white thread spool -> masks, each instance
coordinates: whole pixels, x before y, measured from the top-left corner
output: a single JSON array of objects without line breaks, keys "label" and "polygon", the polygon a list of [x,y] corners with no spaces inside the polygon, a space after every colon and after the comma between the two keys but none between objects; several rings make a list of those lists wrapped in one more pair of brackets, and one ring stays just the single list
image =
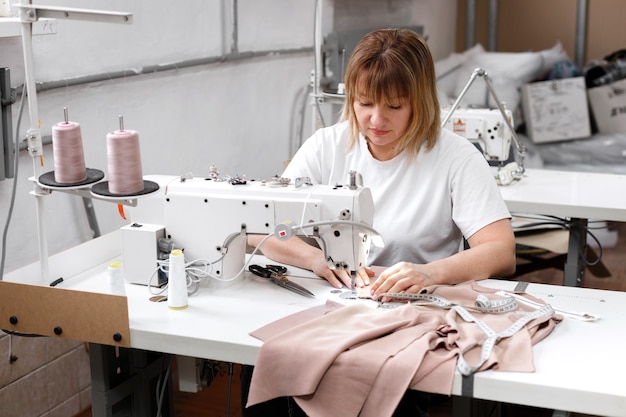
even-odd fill
[{"label": "white thread spool", "polygon": [[177,310],[187,309],[188,305],[187,281],[186,276],[184,256],[182,250],[178,249],[173,249],[170,254],[169,262],[168,293],[168,305],[170,309]]},{"label": "white thread spool", "polygon": [[108,273],[107,282],[109,293],[117,295],[125,295],[125,288],[124,279],[122,271],[122,263],[118,261],[114,261],[108,264]]},{"label": "white thread spool", "polygon": [[87,177],[86,169],[80,124],[69,121],[67,108],[64,108],[65,121],[58,123],[52,127],[53,152],[54,166],[54,177],[56,182],[63,184],[74,184],[85,180]]},{"label": "white thread spool", "polygon": [[131,130],[124,130],[123,125],[123,120],[120,115],[120,129],[107,134],[108,169],[109,183],[109,191],[114,194],[127,195],[131,195],[141,192],[144,188],[140,151],[139,137],[138,132]]}]

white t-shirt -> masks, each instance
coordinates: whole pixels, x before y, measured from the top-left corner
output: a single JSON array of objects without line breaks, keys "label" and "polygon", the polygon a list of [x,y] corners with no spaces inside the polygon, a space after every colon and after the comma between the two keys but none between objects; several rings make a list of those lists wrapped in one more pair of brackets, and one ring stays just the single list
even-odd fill
[{"label": "white t-shirt", "polygon": [[447,257],[459,251],[463,237],[468,238],[483,227],[497,220],[511,217],[498,189],[495,179],[483,155],[466,139],[443,128],[434,149],[426,151],[424,147],[415,158],[410,158],[404,153],[388,161],[380,161],[373,158],[362,135],[353,149],[348,149],[348,122],[343,122],[319,130],[304,143],[294,156],[283,174],[285,178],[309,177],[312,183],[333,185],[349,183],[349,171],[354,170],[362,176],[364,187],[370,188],[374,200],[375,210],[373,226],[383,237],[386,245],[382,248],[371,246],[369,265],[390,266],[400,261],[426,263]]}]

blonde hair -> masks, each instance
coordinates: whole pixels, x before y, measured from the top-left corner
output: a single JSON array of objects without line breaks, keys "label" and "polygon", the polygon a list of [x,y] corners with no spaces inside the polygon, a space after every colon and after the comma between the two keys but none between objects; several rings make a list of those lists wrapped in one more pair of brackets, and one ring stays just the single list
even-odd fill
[{"label": "blonde hair", "polygon": [[437,94],[436,77],[432,55],[424,39],[411,30],[399,29],[383,29],[373,31],[364,36],[354,49],[347,66],[345,76],[346,99],[342,111],[342,118],[350,123],[350,148],[357,143],[359,136],[359,129],[353,105],[355,97],[364,97],[376,103],[389,103],[399,99],[407,101],[412,110],[412,115],[405,135],[399,139],[398,153],[406,150],[410,156],[416,156],[425,142],[428,150],[435,145],[440,132],[440,107]]}]

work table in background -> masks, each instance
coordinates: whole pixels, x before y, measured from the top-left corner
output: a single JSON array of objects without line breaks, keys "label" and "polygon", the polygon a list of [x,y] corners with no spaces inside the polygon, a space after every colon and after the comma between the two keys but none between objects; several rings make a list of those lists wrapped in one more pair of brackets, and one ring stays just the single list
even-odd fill
[{"label": "work table in background", "polygon": [[626,175],[534,169],[528,169],[520,180],[505,186],[500,186],[501,193],[510,211],[514,214],[529,214],[551,216],[561,219],[569,231],[569,237],[567,257],[564,267],[564,286],[581,286],[586,265],[583,258],[587,241],[588,224],[590,220],[626,222],[626,193],[622,192],[626,187]]}]

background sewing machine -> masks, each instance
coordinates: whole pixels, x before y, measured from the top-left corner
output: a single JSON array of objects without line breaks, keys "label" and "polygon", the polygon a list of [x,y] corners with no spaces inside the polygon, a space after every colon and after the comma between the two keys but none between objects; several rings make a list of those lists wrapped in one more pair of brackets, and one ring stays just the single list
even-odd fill
[{"label": "background sewing machine", "polygon": [[[455,110],[443,127],[466,138],[476,146],[483,154],[488,161],[504,163],[510,159],[510,154],[512,142],[512,133],[499,109],[477,108],[460,108]],[[442,119],[448,113],[449,109],[444,108],[442,111]],[[512,121],[512,115],[510,110],[506,110],[507,117]]]},{"label": "background sewing machine", "polygon": [[122,228],[122,252],[125,277],[131,283],[157,285],[157,280],[150,281],[156,272],[159,247],[168,246],[183,249],[187,263],[196,260],[207,266],[207,273],[212,279],[212,285],[228,284],[242,279],[244,270],[248,234],[273,235],[282,240],[288,240],[293,234],[313,238],[324,252],[330,268],[355,271],[366,263],[370,243],[375,232],[372,228],[374,205],[369,189],[357,186],[355,181],[350,180],[348,185],[335,186],[286,183],[283,178],[266,181],[247,181],[241,178],[193,178],[160,176],[153,179],[161,185],[159,192],[143,199],[129,211],[132,223]]}]

